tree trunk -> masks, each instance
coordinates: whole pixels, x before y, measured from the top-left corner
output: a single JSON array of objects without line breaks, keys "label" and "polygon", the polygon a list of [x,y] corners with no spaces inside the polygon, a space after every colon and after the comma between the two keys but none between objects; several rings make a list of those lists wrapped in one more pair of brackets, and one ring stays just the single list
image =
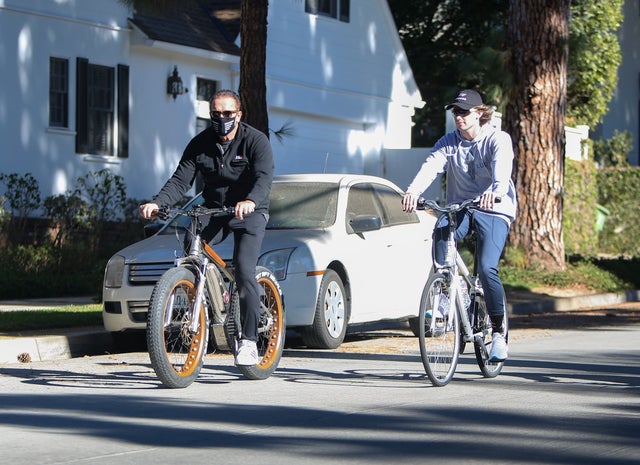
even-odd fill
[{"label": "tree trunk", "polygon": [[269,127],[266,94],[266,57],[268,0],[241,0],[241,44],[239,92],[242,104],[244,121],[269,136]]},{"label": "tree trunk", "polygon": [[515,154],[514,173],[518,197],[519,213],[510,233],[510,245],[526,252],[526,266],[537,266],[549,270],[561,270],[565,268],[565,255],[563,239],[562,220],[564,169],[564,124],[566,105],[568,46],[570,0],[511,0],[509,6],[508,29],[508,41],[511,52],[510,65],[513,81],[510,96],[505,113],[505,128],[513,137]]}]

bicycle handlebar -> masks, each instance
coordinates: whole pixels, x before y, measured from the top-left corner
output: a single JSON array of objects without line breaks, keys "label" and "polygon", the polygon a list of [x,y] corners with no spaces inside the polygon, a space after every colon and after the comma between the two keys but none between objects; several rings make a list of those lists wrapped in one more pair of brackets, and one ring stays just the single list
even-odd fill
[{"label": "bicycle handlebar", "polygon": [[[444,213],[450,213],[459,211],[464,209],[470,206],[474,207],[478,207],[480,203],[478,199],[470,199],[466,200],[459,204],[453,204],[443,207],[438,204],[433,200],[428,200],[420,197],[417,202],[416,210],[424,210],[429,209]],[[494,200],[495,203],[500,203],[502,198],[496,197]]]},{"label": "bicycle handlebar", "polygon": [[160,220],[167,220],[172,215],[177,215],[186,216],[194,218],[210,215],[213,216],[231,216],[235,215],[235,207],[226,207],[208,208],[200,205],[196,205],[187,210],[165,207],[161,207],[154,213]]}]

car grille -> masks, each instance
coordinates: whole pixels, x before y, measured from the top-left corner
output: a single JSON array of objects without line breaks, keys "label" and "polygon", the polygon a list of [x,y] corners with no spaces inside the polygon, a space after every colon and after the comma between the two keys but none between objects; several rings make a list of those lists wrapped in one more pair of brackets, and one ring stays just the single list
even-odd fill
[{"label": "car grille", "polygon": [[128,281],[131,286],[141,285],[152,285],[156,283],[165,271],[174,266],[174,262],[162,262],[160,263],[155,263],[133,264],[129,265],[129,272]]},{"label": "car grille", "polygon": [[137,323],[141,323],[146,322],[149,304],[149,300],[145,301],[130,301],[127,303],[129,314],[132,320]]}]

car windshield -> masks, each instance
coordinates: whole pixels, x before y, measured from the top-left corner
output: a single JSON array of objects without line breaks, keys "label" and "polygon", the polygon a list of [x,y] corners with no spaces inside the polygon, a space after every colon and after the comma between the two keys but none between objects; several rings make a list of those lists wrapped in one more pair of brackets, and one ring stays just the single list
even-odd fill
[{"label": "car windshield", "polygon": [[[335,223],[336,217],[338,190],[338,184],[334,183],[306,182],[277,182],[272,185],[270,200],[270,218],[266,229],[317,229],[329,227]],[[189,226],[189,218],[184,216],[175,217],[161,230],[160,234],[175,234],[176,227],[182,232]],[[185,205],[185,209],[202,203],[202,196],[198,195]]]},{"label": "car windshield", "polygon": [[266,229],[315,229],[329,227],[335,223],[336,217],[338,190],[338,185],[334,183],[304,182],[279,182],[272,185],[270,200],[270,218]]}]

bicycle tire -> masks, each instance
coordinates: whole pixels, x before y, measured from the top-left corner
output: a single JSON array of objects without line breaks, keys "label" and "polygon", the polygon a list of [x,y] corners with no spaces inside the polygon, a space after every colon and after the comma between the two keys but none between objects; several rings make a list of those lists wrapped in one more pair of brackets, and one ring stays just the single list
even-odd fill
[{"label": "bicycle tire", "polygon": [[[489,356],[492,340],[492,330],[490,318],[486,307],[486,303],[483,296],[478,295],[474,303],[475,307],[474,312],[474,333],[483,332],[483,337],[482,341],[486,349],[484,351],[480,341],[475,341],[474,345],[476,360],[481,372],[485,378],[494,378],[500,374],[504,365],[504,361],[496,362],[489,360]],[[508,317],[506,307],[506,302],[503,297],[504,305],[504,314],[503,325],[505,338],[508,342]]]},{"label": "bicycle tire", "polygon": [[237,367],[245,377],[251,380],[262,380],[271,376],[278,366],[284,348],[286,327],[283,298],[279,283],[271,271],[264,267],[256,267],[256,279],[262,289],[260,300],[262,309],[258,329],[258,338],[257,345],[259,361],[257,365],[249,366],[241,365]]},{"label": "bicycle tire", "polygon": [[419,343],[422,362],[429,379],[434,386],[441,387],[447,385],[453,377],[458,363],[460,344],[460,324],[457,312],[457,305],[449,299],[449,287],[446,276],[441,273],[436,273],[430,277],[425,286],[421,299],[419,318]]},{"label": "bicycle tire", "polygon": [[[194,303],[196,294],[196,285],[194,273],[184,267],[175,267],[166,271],[155,286],[150,299],[146,330],[147,346],[152,367],[163,385],[170,388],[184,388],[192,384],[200,373],[207,347],[208,335],[204,305],[198,309],[198,329],[194,335],[189,329],[190,322],[189,318],[191,307]],[[165,325],[167,312],[171,312],[170,324]]]}]

